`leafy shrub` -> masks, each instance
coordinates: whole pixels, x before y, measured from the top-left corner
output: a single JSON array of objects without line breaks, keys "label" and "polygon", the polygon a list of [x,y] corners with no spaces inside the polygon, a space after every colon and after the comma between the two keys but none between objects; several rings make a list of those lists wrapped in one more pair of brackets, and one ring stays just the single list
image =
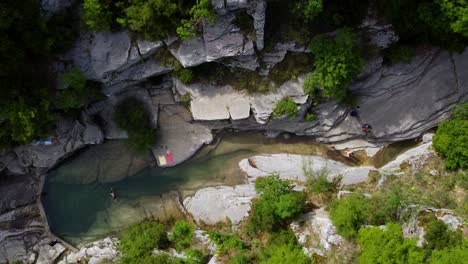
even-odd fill
[{"label": "leafy shrub", "polygon": [[[123,264],[128,264],[149,263],[143,260],[151,258],[152,250],[155,248],[161,249],[166,248],[169,244],[165,226],[161,224],[152,222],[144,222],[139,224],[138,224],[131,227],[127,230],[123,232],[119,246],[119,250],[121,250],[123,254],[122,261]],[[156,264],[160,262],[152,262]],[[161,258],[165,258],[162,255]]]},{"label": "leafy shrub", "polygon": [[89,94],[86,84],[87,80],[82,73],[78,68],[75,68],[63,74],[63,78],[64,82],[67,87],[61,94],[59,102],[61,107],[66,111],[73,109],[79,108],[83,105],[85,97]]},{"label": "leafy shrub", "polygon": [[231,259],[229,263],[232,264],[247,264],[252,263],[248,261],[250,260],[244,255],[242,254],[237,254],[232,258]]},{"label": "leafy shrub", "polygon": [[335,200],[331,203],[330,208],[330,217],[336,227],[339,234],[348,239],[356,237],[357,233],[360,228],[365,222],[367,220],[369,208],[369,201],[365,198],[357,194],[353,194],[348,197],[344,198],[340,200]]},{"label": "leafy shrub", "polygon": [[259,255],[259,264],[280,264],[287,263],[304,264],[308,263],[309,264],[313,263],[309,257],[304,254],[303,250],[302,245],[298,244],[294,235],[291,231],[280,231],[282,232],[273,234],[268,242],[266,247],[262,248]]},{"label": "leafy shrub", "polygon": [[183,68],[181,69],[176,71],[175,73],[178,78],[183,82],[181,83],[187,84],[191,83],[193,79],[193,75],[192,70]]},{"label": "leafy shrub", "polygon": [[222,233],[214,232],[207,232],[207,234],[212,242],[217,245],[217,252],[221,254],[225,254],[233,250],[241,250],[245,248],[245,246],[241,239],[235,235]]},{"label": "leafy shrub", "polygon": [[310,178],[308,179],[307,184],[308,190],[309,190],[314,193],[334,192],[335,191],[337,186],[333,182],[328,180],[326,176],[322,175],[320,176],[312,179]]},{"label": "leafy shrub", "polygon": [[190,93],[186,93],[182,95],[180,99],[181,100],[181,104],[187,108],[190,108],[191,100],[192,100],[191,95]]},{"label": "leafy shrub", "polygon": [[128,141],[133,148],[138,151],[143,151],[147,150],[153,146],[155,142],[155,135],[156,131],[152,127],[149,114],[145,108],[143,102],[133,97],[128,97],[123,100],[116,106],[116,110],[114,114],[114,118],[119,128],[126,130],[128,134]]},{"label": "leafy shrub", "polygon": [[442,250],[434,250],[431,255],[429,264],[436,264],[459,263],[465,263],[468,258],[468,239],[465,238],[460,246],[455,246],[450,248],[446,248]]},{"label": "leafy shrub", "polygon": [[347,95],[347,88],[349,84],[360,72],[364,65],[364,61],[360,56],[356,34],[347,28],[337,30],[334,40],[322,35],[314,38],[310,45],[310,49],[315,58],[315,64],[316,69],[304,84],[304,91],[311,92],[321,88],[324,96],[343,100]]},{"label": "leafy shrub", "polygon": [[388,48],[384,50],[384,62],[390,64],[405,63],[409,63],[414,56],[415,54],[414,48],[404,45],[393,45]]},{"label": "leafy shrub", "polygon": [[290,116],[291,117],[295,117],[297,114],[297,107],[295,102],[291,99],[287,97],[279,101],[275,106],[273,112],[273,116],[278,117],[286,114]]},{"label": "leafy shrub", "polygon": [[309,121],[314,121],[318,118],[317,117],[314,113],[307,113],[306,116],[306,120]]},{"label": "leafy shrub", "polygon": [[184,262],[186,263],[184,264],[203,264],[207,263],[206,261],[206,257],[203,251],[194,249],[189,249],[185,251],[185,256],[186,254],[187,258]]},{"label": "leafy shrub", "polygon": [[462,236],[461,232],[449,230],[446,224],[442,220],[438,220],[434,215],[430,214],[425,217],[425,233],[424,240],[425,238],[425,243],[424,247],[429,254],[434,250],[441,250],[446,248],[450,248],[462,245]]},{"label": "leafy shrub", "polygon": [[303,212],[304,208],[305,197],[304,193],[293,191],[293,185],[288,181],[280,179],[277,175],[256,179],[255,186],[256,192],[260,195],[259,198],[253,201],[250,215],[247,226],[247,230],[250,234],[254,234],[260,231],[271,231],[283,225],[296,216]]},{"label": "leafy shrub", "polygon": [[190,223],[183,221],[177,221],[172,228],[172,232],[170,236],[169,235],[170,240],[174,243],[175,247],[178,251],[189,247],[193,239],[194,233],[194,228]]},{"label": "leafy shrub", "polygon": [[360,228],[357,241],[361,248],[361,254],[359,258],[359,263],[363,264],[386,263],[424,263],[424,254],[420,248],[416,246],[416,239],[404,239],[400,224],[389,223],[384,231],[378,227]]},{"label": "leafy shrub", "polygon": [[190,19],[182,19],[181,24],[177,29],[177,33],[182,40],[188,39],[197,36],[197,29],[205,22],[212,23],[216,20],[216,15],[211,5],[211,1],[207,0],[198,0],[195,5],[191,8],[189,12],[190,16]]},{"label": "leafy shrub", "polygon": [[300,14],[305,21],[312,21],[316,16],[322,12],[323,8],[323,4],[322,0],[301,0],[296,3],[294,10],[295,13]]},{"label": "leafy shrub", "polygon": [[109,31],[111,27],[112,15],[101,2],[100,0],[84,0],[83,5],[83,20],[85,24],[90,30],[97,31]]},{"label": "leafy shrub", "polygon": [[468,107],[468,102],[464,102],[456,111],[455,116],[452,120],[447,120],[440,123],[433,140],[434,149],[443,157],[446,168],[451,169],[464,168],[468,168],[468,117],[464,114]]}]

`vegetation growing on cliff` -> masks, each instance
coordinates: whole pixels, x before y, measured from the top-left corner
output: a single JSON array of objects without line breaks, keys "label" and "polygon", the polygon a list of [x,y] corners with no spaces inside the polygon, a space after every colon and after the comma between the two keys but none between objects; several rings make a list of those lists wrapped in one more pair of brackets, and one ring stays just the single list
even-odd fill
[{"label": "vegetation growing on cliff", "polygon": [[337,31],[336,35],[333,39],[327,36],[317,36],[310,45],[310,49],[315,58],[315,71],[306,78],[309,79],[305,82],[304,91],[310,93],[319,89],[325,97],[335,98],[342,101],[347,95],[347,88],[350,83],[359,73],[364,65],[364,61],[361,57],[356,35],[349,28],[344,28]]},{"label": "vegetation growing on cliff", "polygon": [[453,119],[444,121],[440,123],[434,138],[433,144],[436,151],[444,157],[445,166],[449,169],[456,169],[460,168],[464,169],[468,168],[468,101],[456,108]]},{"label": "vegetation growing on cliff", "polygon": [[296,117],[297,113],[297,106],[295,102],[290,98],[286,97],[277,102],[273,110],[273,114],[275,117],[279,117],[283,115],[287,115],[290,117]]},{"label": "vegetation growing on cliff", "polygon": [[213,22],[216,16],[211,6],[211,1],[205,0],[192,1],[188,0],[179,1],[163,0],[125,0],[113,2],[101,0],[85,0],[83,4],[84,14],[83,16],[84,22],[90,30],[97,31],[108,31],[112,29],[125,28],[143,35],[146,39],[153,40],[162,39],[172,34],[177,33],[181,39],[187,39],[196,36],[202,24]]},{"label": "vegetation growing on cliff", "polygon": [[147,151],[155,144],[156,136],[156,131],[153,127],[150,115],[144,105],[145,104],[138,99],[133,97],[128,97],[117,104],[114,115],[114,119],[120,129],[122,129],[126,131],[128,135],[128,141],[130,146],[137,151]]}]

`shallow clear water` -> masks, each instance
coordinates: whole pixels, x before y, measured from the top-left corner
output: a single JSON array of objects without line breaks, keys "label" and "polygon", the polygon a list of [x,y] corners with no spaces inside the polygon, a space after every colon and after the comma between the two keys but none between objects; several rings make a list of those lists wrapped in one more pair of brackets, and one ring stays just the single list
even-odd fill
[{"label": "shallow clear water", "polygon": [[[52,232],[70,242],[77,243],[98,238],[120,230],[147,217],[162,218],[167,215],[178,216],[178,207],[167,200],[177,200],[175,196],[165,199],[161,196],[175,190],[183,196],[189,195],[198,189],[209,186],[234,185],[243,182],[244,178],[238,167],[238,163],[241,159],[261,153],[292,153],[324,156],[340,160],[339,155],[329,151],[325,146],[315,143],[312,139],[293,137],[289,139],[268,139],[258,134],[239,133],[223,136],[219,144],[208,146],[200,151],[196,157],[173,168],[147,167],[152,163],[149,155],[137,155],[130,152],[122,141],[110,141],[98,146],[91,147],[64,162],[50,173],[46,181],[42,198]],[[110,195],[110,187],[115,188],[118,198],[113,202]]]}]

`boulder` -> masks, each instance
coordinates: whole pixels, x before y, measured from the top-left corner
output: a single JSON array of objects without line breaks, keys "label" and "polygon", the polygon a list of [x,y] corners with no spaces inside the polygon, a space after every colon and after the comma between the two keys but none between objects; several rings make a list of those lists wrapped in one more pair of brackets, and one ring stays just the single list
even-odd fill
[{"label": "boulder", "polygon": [[83,245],[79,246],[80,250],[77,252],[71,252],[58,262],[58,264],[77,264],[85,262],[89,264],[98,264],[107,261],[113,261],[121,255],[117,249],[117,246],[119,242],[117,238],[106,237],[107,238]]},{"label": "boulder", "polygon": [[203,222],[207,224],[213,225],[219,222],[223,222],[229,219],[233,225],[237,225],[248,216],[252,198],[256,195],[253,184],[245,184],[232,187],[227,186],[211,187],[200,189],[192,196],[185,198],[183,204],[187,212],[191,214],[196,222],[199,223]]},{"label": "boulder", "polygon": [[62,245],[59,243],[52,243],[50,239],[45,239],[33,248],[38,252],[38,257],[36,261],[36,264],[46,264],[55,263],[55,260],[59,258],[63,252],[65,252],[66,248]]},{"label": "boulder", "polygon": [[299,243],[303,245],[307,253],[317,253],[321,255],[325,255],[324,249],[326,252],[334,247],[340,246],[343,241],[343,239],[338,233],[329,216],[329,214],[324,208],[320,208],[303,215],[297,220],[290,224],[291,230],[294,232]]},{"label": "boulder", "polygon": [[152,57],[164,44],[160,41],[151,42],[143,40],[138,40],[132,41],[127,31],[122,31],[118,32],[104,32],[82,33],[76,42],[74,48],[60,59],[65,62],[72,61],[75,67],[80,68],[87,78],[99,81],[104,83],[104,92],[109,95],[119,92],[130,86],[141,82],[152,76],[163,74],[172,70],[172,68],[165,66]]},{"label": "boulder", "polygon": [[239,161],[239,167],[247,176],[250,182],[254,181],[259,177],[263,177],[275,174],[279,174],[281,178],[291,180],[302,183],[306,182],[309,175],[313,177],[317,173],[326,173],[328,179],[332,180],[339,175],[343,176],[341,184],[346,185],[354,184],[366,181],[371,170],[377,170],[372,166],[358,167],[351,167],[339,162],[327,159],[317,156],[311,156],[287,154],[272,154],[270,155],[263,155],[255,156]]}]

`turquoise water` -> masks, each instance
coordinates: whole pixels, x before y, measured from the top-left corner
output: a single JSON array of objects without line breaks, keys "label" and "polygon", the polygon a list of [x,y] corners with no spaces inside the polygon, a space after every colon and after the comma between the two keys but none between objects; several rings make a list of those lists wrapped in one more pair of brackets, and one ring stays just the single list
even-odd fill
[{"label": "turquoise water", "polygon": [[[166,216],[182,216],[175,201],[191,194],[198,189],[209,186],[232,185],[242,183],[244,178],[237,165],[241,159],[261,153],[292,153],[327,156],[328,150],[323,146],[316,144],[310,139],[267,139],[257,134],[225,135],[218,145],[206,147],[192,160],[172,168],[161,168],[150,166],[154,162],[149,154],[141,155],[132,154],[121,141],[110,141],[98,146],[91,147],[64,162],[50,173],[46,181],[42,198],[52,232],[62,238],[74,244],[102,237],[120,230],[147,217],[162,219]],[[182,197],[172,196],[166,199],[162,197],[171,191],[177,191]],[[118,198],[113,202],[110,195],[110,187],[115,188]],[[128,160],[133,160],[130,166]]]}]

